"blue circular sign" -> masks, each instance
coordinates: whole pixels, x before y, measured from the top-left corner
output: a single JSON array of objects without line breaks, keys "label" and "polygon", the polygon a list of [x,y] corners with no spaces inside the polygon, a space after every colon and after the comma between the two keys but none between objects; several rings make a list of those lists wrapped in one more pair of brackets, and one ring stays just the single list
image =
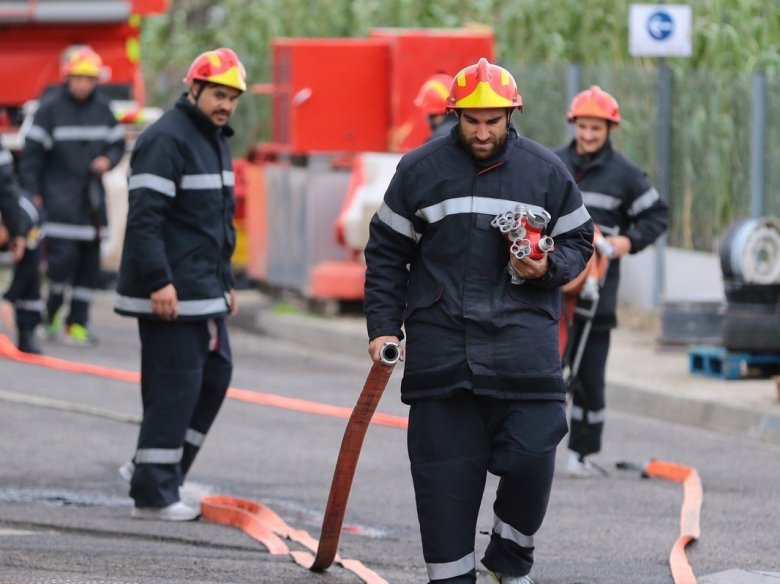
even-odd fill
[{"label": "blue circular sign", "polygon": [[664,40],[671,36],[674,30],[674,23],[670,14],[664,11],[657,11],[650,15],[647,22],[647,30],[651,37],[657,40]]}]

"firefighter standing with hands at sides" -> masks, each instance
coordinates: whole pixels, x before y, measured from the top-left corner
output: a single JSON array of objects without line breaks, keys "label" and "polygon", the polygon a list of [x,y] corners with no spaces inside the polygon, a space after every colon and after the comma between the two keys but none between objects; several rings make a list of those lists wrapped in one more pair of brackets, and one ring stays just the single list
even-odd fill
[{"label": "firefighter standing with hands at sides", "polygon": [[100,279],[100,242],[107,224],[105,197],[101,176],[119,162],[125,151],[124,128],[118,124],[105,98],[95,92],[104,69],[101,57],[89,47],[79,46],[67,50],[62,69],[65,84],[52,95],[43,98],[25,138],[25,144],[20,162],[20,182],[23,189],[32,195],[36,205],[44,210],[45,223],[47,272],[49,287],[46,309],[46,333],[52,340],[59,337],[61,324],[58,312],[63,305],[66,287],[70,285],[70,311],[65,321],[64,340],[77,345],[93,345],[96,341],[88,327],[89,307]]},{"label": "firefighter standing with hands at sides", "polygon": [[420,88],[413,104],[426,114],[431,132],[427,141],[444,136],[448,136],[453,126],[457,125],[457,118],[448,111],[448,98],[453,77],[443,73],[437,73],[428,78]]},{"label": "firefighter standing with hands at sides", "polygon": [[[452,584],[476,582],[475,531],[487,471],[501,477],[494,505],[495,521],[482,564],[503,584],[528,584],[533,563],[534,535],[542,524],[551,490],[556,446],[566,433],[565,394],[558,344],[559,288],[582,271],[591,255],[592,223],[573,180],[559,159],[549,150],[516,134],[509,121],[514,110],[523,108],[513,75],[483,58],[456,74],[448,103],[459,121],[448,137],[424,144],[403,157],[370,226],[370,236],[365,252],[367,265],[365,295],[370,357],[377,363],[384,343],[407,337],[401,399],[409,405],[408,446],[425,562],[431,582]],[[545,233],[555,238],[555,251],[536,259],[511,257],[505,237],[490,224],[497,215],[516,209],[519,203],[538,216],[549,214]]]},{"label": "firefighter standing with hands at sides", "polygon": [[569,454],[565,474],[577,477],[596,476],[603,473],[585,457],[600,452],[605,416],[605,370],[610,341],[610,330],[617,326],[616,309],[621,257],[630,253],[637,253],[652,243],[667,230],[668,208],[666,201],[650,183],[645,173],[635,164],[611,147],[610,133],[621,121],[619,106],[615,98],[596,85],[575,95],[566,118],[574,125],[574,140],[555,151],[568,168],[577,182],[589,213],[611,247],[609,255],[610,263],[600,294],[591,331],[587,339],[577,377],[570,416]]},{"label": "firefighter standing with hands at sides", "polygon": [[133,518],[181,521],[197,519],[200,508],[181,502],[179,489],[224,400],[232,374],[232,358],[225,318],[237,311],[235,284],[230,263],[236,240],[233,219],[235,209],[234,178],[228,138],[234,133],[228,122],[246,88],[245,69],[232,49],[220,48],[197,56],[182,81],[190,86],[173,107],[139,136],[130,160],[128,217],[115,308],[120,315],[137,317],[141,344],[141,382],[143,418],[134,459],[120,468],[120,474],[130,479],[130,494],[134,501]]}]

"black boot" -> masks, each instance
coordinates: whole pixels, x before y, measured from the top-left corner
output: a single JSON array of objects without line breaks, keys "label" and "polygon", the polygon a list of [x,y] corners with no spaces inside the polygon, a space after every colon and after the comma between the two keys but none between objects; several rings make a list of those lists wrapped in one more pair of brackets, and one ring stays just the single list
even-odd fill
[{"label": "black boot", "polygon": [[42,351],[35,338],[34,329],[20,328],[18,331],[18,349],[23,352],[33,354],[41,354]]}]

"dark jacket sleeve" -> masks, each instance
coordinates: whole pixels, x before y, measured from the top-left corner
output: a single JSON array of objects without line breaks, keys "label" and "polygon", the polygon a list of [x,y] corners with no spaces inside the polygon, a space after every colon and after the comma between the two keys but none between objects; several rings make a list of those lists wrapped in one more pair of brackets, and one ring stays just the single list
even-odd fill
[{"label": "dark jacket sleeve", "polygon": [[382,336],[396,336],[402,340],[402,315],[406,303],[409,274],[407,266],[412,260],[417,245],[416,241],[413,214],[407,207],[403,174],[399,167],[389,185],[382,204],[371,220],[369,227],[369,239],[365,250],[366,270],[364,305],[367,321],[369,340]]},{"label": "dark jacket sleeve", "polygon": [[593,252],[593,222],[583,203],[580,191],[568,172],[554,172],[550,179],[550,193],[557,193],[550,206],[554,211],[553,218],[545,231],[554,239],[554,250],[548,254],[548,273],[542,278],[528,281],[529,283],[550,288],[563,286],[583,271]]},{"label": "dark jacket sleeve", "polygon": [[41,107],[34,115],[32,124],[25,137],[25,142],[19,163],[19,175],[21,187],[32,195],[40,195],[42,174],[46,160],[47,152],[53,148],[53,140],[52,136],[53,126],[52,110],[48,107]]},{"label": "dark jacket sleeve", "polygon": [[164,240],[164,225],[182,175],[183,161],[174,140],[166,136],[142,136],[131,156],[129,184],[129,205],[124,246],[127,250],[128,260],[134,264],[148,295],[172,282],[172,272],[167,259]]},{"label": "dark jacket sleeve", "polygon": [[110,118],[112,123],[110,125],[111,129],[109,133],[104,151],[104,155],[110,159],[112,169],[118,164],[125,152],[126,144],[124,126],[117,123],[112,114]]},{"label": "dark jacket sleeve", "polygon": [[11,237],[16,237],[22,233],[21,219],[19,211],[19,199],[15,184],[15,180],[13,174],[13,161],[10,152],[0,145],[0,212],[2,215],[2,222],[6,227]]},{"label": "dark jacket sleeve", "polygon": [[650,183],[645,173],[640,172],[633,190],[631,204],[628,211],[632,226],[624,233],[631,241],[631,254],[637,253],[652,243],[668,229],[668,205],[665,199]]}]

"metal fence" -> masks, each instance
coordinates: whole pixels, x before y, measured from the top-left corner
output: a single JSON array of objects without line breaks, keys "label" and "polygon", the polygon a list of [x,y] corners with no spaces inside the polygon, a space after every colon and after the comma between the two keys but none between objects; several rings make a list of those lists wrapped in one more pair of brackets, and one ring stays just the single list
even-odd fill
[{"label": "metal fence", "polygon": [[[780,214],[780,164],[775,163],[780,155],[780,111],[777,100],[768,99],[780,91],[780,80],[736,72],[731,74],[672,70],[671,143],[668,198],[671,210],[669,244],[675,247],[701,251],[716,251],[721,237],[733,221],[743,217]],[[551,147],[564,143],[569,137],[565,114],[572,91],[572,79],[576,80],[580,89],[596,84],[615,95],[620,103],[623,122],[613,136],[615,146],[645,170],[652,181],[658,186],[658,72],[656,68],[600,66],[534,66],[505,64],[518,81],[525,106],[524,114],[513,119],[522,134]]]}]

